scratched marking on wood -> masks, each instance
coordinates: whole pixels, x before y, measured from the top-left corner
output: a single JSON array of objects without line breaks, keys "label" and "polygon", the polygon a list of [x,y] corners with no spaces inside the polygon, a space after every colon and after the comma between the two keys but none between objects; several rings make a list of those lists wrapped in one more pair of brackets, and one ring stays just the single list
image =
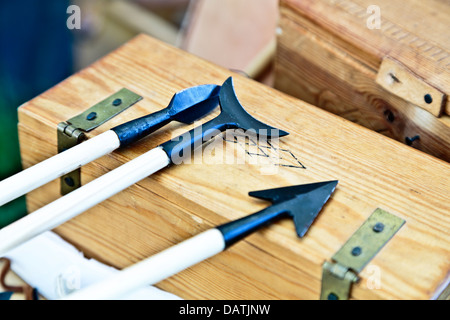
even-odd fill
[{"label": "scratched marking on wood", "polygon": [[227,135],[222,137],[225,142],[233,143],[241,147],[250,158],[258,158],[262,159],[263,163],[267,165],[268,164],[275,166],[286,167],[298,169],[307,169],[292,152],[288,149],[280,147],[280,141],[258,140],[255,138],[239,135],[235,135],[231,136]]}]

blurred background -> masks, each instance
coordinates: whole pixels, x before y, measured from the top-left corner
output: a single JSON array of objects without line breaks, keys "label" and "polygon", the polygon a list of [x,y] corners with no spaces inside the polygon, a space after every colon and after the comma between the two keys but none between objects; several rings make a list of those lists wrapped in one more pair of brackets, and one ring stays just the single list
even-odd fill
[{"label": "blurred background", "polygon": [[[244,74],[268,85],[272,85],[272,63],[275,50],[275,39],[278,15],[278,0],[72,0],[1,0],[0,6],[0,181],[22,169],[17,132],[17,107],[36,96],[112,51],[140,33],[145,33],[224,67]],[[25,197],[0,207],[0,229],[26,214]],[[68,8],[73,4],[79,8],[80,28],[70,29],[67,20],[76,18]]]}]

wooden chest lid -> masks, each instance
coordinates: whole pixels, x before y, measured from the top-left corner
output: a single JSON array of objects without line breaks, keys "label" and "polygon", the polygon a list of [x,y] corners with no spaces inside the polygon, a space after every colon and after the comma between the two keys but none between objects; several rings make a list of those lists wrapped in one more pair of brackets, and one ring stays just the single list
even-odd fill
[{"label": "wooden chest lid", "polygon": [[[298,239],[291,221],[283,221],[238,243],[227,251],[162,282],[157,285],[186,299],[315,299],[319,297],[323,262],[329,260],[376,208],[381,208],[405,220],[405,225],[370,262],[381,270],[382,286],[376,289],[367,288],[366,281],[370,275],[365,269],[360,274],[362,281],[354,286],[352,297],[358,299],[435,299],[448,284],[450,264],[450,198],[450,165],[259,83],[243,77],[146,36],[142,35],[19,108],[19,131],[22,157],[25,168],[56,154],[56,125],[125,87],[143,96],[143,100],[89,134],[94,136],[120,123],[161,109],[166,106],[175,92],[196,85],[211,83],[220,84],[232,74],[238,97],[248,112],[260,120],[291,133],[276,145],[259,146],[249,141],[220,139],[215,142],[228,146],[225,151],[232,151],[231,163],[210,153],[199,163],[184,164],[162,170],[57,228],[58,233],[84,251],[87,255],[121,269],[211,227],[257,211],[267,206],[266,202],[248,197],[250,191],[329,180],[339,180],[338,188],[305,237]],[[133,146],[104,157],[82,168],[82,181],[86,183],[153,148],[168,139],[193,127],[173,123]],[[59,184],[55,181],[29,194],[27,198],[28,207],[31,212],[59,197]]]}]

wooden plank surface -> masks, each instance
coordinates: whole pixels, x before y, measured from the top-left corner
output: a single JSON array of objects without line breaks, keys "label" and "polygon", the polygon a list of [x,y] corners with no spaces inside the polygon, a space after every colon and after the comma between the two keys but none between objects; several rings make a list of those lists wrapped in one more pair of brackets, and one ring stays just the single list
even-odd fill
[{"label": "wooden plank surface", "polygon": [[[281,2],[280,15],[280,33],[278,40],[275,67],[275,88],[378,132],[404,143],[406,138],[420,135],[420,140],[413,142],[412,147],[444,160],[450,162],[450,135],[449,116],[445,115],[439,118],[422,108],[387,90],[376,82],[383,55],[373,55],[373,51],[366,52],[361,41],[352,37],[355,30],[350,28],[343,31],[333,24],[342,20],[330,18],[334,16],[310,16],[310,12],[317,4],[303,8],[304,3],[287,0]],[[369,30],[362,22],[362,17],[357,19],[349,15],[348,20],[354,23],[354,29],[366,29],[376,35],[377,30]],[[408,88],[417,95],[419,86]],[[418,81],[410,81],[410,83],[421,83],[420,88],[430,87]],[[317,1],[323,5],[330,1]],[[325,25],[325,19],[331,20],[327,23],[334,25]],[[442,95],[441,99],[447,100],[447,95]],[[433,101],[439,101],[438,94]],[[424,67],[413,72],[423,71]],[[317,15],[321,12],[312,12]],[[338,11],[340,7],[333,8]]]},{"label": "wooden plank surface", "polygon": [[[209,83],[221,84],[229,76],[233,74],[237,95],[247,111],[262,121],[291,133],[276,145],[260,145],[258,149],[252,142],[231,137],[219,138],[205,148],[203,163],[192,163],[168,168],[140,182],[56,229],[59,234],[82,250],[89,256],[119,268],[125,267],[213,226],[254,212],[267,206],[266,202],[248,197],[249,191],[335,179],[340,181],[337,189],[304,239],[297,238],[291,221],[283,221],[249,237],[227,251],[158,284],[162,288],[187,299],[319,299],[322,263],[331,257],[376,208],[380,207],[406,220],[406,224],[369,264],[381,271],[380,288],[370,289],[368,282],[373,276],[368,266],[361,274],[363,280],[354,286],[352,297],[356,299],[435,299],[448,283],[450,260],[450,197],[450,165],[259,83],[243,77],[153,39],[142,35],[86,69],[78,73],[22,106],[19,110],[19,129],[23,165],[27,167],[56,153],[56,125],[82,111],[123,87],[142,95],[145,99],[88,135],[94,136],[122,122],[159,110],[167,105],[175,92],[191,86]],[[82,182],[86,183],[167,140],[193,127],[173,123],[128,148],[104,157],[82,168]],[[59,197],[57,180],[29,194],[27,201],[30,212]],[[234,155],[227,164],[219,154],[219,145],[225,146],[226,155]],[[205,152],[214,146],[217,153]],[[217,115],[217,111],[202,121]]]}]

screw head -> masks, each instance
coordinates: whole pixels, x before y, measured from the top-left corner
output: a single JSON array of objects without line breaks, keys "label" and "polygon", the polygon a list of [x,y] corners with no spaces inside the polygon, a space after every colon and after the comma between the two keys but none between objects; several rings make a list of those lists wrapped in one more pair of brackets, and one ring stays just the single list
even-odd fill
[{"label": "screw head", "polygon": [[96,119],[97,118],[97,114],[96,112],[92,112],[88,114],[86,118],[88,121],[92,121]]},{"label": "screw head", "polygon": [[339,297],[334,293],[330,293],[327,298],[329,300],[339,300]]},{"label": "screw head", "polygon": [[384,225],[383,223],[379,222],[375,224],[373,228],[373,231],[377,233],[379,233],[383,231],[385,226]]},{"label": "screw head", "polygon": [[352,255],[355,256],[359,256],[362,252],[362,248],[358,246],[356,247],[354,247],[351,252]]},{"label": "screw head", "polygon": [[433,101],[432,96],[430,94],[426,94],[424,97],[424,99],[427,104],[431,104]]},{"label": "screw head", "polygon": [[117,99],[115,99],[112,103],[113,106],[118,106],[122,104],[122,100],[119,98]]}]

